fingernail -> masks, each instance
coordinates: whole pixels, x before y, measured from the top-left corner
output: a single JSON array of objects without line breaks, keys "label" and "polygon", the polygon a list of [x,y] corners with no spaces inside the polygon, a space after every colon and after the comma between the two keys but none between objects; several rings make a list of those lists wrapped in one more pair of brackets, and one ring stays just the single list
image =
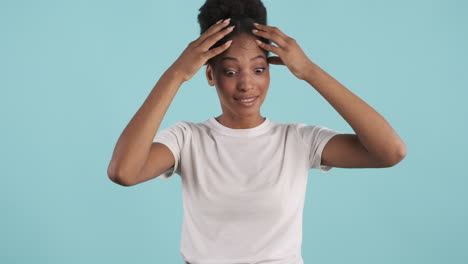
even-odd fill
[{"label": "fingernail", "polygon": [[232,42],[232,40],[228,40],[230,41],[225,42],[226,47],[227,46],[231,44]]},{"label": "fingernail", "polygon": [[229,19],[225,19],[223,22],[225,23],[230,22],[231,18],[227,18]]},{"label": "fingernail", "polygon": [[254,33],[258,32],[258,30],[254,29],[251,31]]},{"label": "fingernail", "polygon": [[256,26],[260,24],[254,22],[253,24]]},{"label": "fingernail", "polygon": [[256,42],[257,44],[261,44],[262,42],[261,41],[257,39]]},{"label": "fingernail", "polygon": [[223,20],[222,19],[218,21],[215,23],[218,24],[222,22]]}]

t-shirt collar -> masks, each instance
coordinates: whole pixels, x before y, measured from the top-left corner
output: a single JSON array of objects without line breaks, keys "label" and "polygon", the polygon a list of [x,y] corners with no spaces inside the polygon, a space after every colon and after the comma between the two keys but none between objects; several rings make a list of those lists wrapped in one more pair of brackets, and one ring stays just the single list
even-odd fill
[{"label": "t-shirt collar", "polygon": [[214,116],[206,121],[210,126],[210,127],[219,132],[226,135],[235,136],[253,136],[261,134],[268,130],[269,127],[271,123],[270,119],[266,117],[264,121],[259,125],[255,127],[251,128],[243,129],[235,129],[227,127],[218,122],[215,118]]}]

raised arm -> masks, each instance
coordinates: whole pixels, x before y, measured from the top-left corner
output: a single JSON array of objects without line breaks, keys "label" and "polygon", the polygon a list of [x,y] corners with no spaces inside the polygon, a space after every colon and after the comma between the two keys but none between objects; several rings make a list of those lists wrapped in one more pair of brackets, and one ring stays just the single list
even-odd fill
[{"label": "raised arm", "polygon": [[[152,90],[147,98],[128,124],[120,136],[115,147],[107,172],[109,178],[116,183],[126,186],[131,185],[135,183],[135,179],[143,169],[145,175],[151,174],[144,167],[148,159],[154,138],[166,113],[168,108],[183,82],[187,81],[192,78],[199,69],[211,58],[223,52],[230,46],[230,42],[222,46],[210,49],[219,40],[232,31],[232,26],[223,30],[228,24],[229,20],[224,22],[220,21],[213,25],[197,39],[191,42],[175,62],[165,71]],[[150,157],[158,158],[155,154]]]},{"label": "raised arm", "polygon": [[256,24],[253,34],[272,40],[277,46],[271,45],[258,41],[259,46],[280,56],[268,58],[270,63],[284,65],[298,78],[307,82],[319,92],[345,120],[357,134],[349,134],[335,135],[327,144],[323,150],[322,159],[322,165],[351,168],[378,167],[387,167],[395,165],[406,156],[406,145],[385,119],[374,109],[309,59],[294,39],[288,36],[276,27]]},{"label": "raised arm", "polygon": [[131,177],[137,175],[147,159],[152,143],[153,139],[157,132],[170,104],[178,91],[183,81],[181,77],[173,68],[169,68],[161,77],[152,90],[147,98],[128,124],[120,136],[115,147],[107,172],[110,179],[119,184],[127,186],[131,185]]}]

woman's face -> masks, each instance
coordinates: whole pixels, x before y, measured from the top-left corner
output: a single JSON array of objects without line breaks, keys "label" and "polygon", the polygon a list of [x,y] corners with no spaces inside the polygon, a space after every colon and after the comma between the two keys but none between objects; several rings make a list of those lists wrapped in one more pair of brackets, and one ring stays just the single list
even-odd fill
[{"label": "woman's face", "polygon": [[[225,51],[214,58],[214,67],[207,66],[206,73],[208,81],[211,86],[216,86],[223,113],[233,119],[236,119],[249,116],[254,117],[260,115],[260,108],[266,97],[270,82],[269,65],[265,53],[255,42],[256,37],[245,34],[242,34],[235,37],[230,47]],[[249,97],[256,97],[252,103],[242,103],[239,99],[251,98]]]}]

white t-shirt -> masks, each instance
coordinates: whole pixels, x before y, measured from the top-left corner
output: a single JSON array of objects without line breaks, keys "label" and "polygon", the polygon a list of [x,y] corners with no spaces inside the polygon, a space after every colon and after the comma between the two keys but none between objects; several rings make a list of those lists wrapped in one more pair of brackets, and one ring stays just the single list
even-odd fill
[{"label": "white t-shirt", "polygon": [[180,252],[184,260],[190,263],[203,264],[265,263],[274,264],[304,264],[301,254],[303,209],[309,169],[314,168],[327,173],[332,167],[320,165],[322,150],[329,139],[340,132],[321,126],[294,123],[282,124],[266,118],[264,122],[256,127],[247,129],[233,129],[220,124],[214,117],[200,123],[181,121],[157,133],[153,141],[165,144],[173,153],[175,160],[175,166],[162,174],[158,178],[167,179],[175,173],[181,176],[184,211]]}]

